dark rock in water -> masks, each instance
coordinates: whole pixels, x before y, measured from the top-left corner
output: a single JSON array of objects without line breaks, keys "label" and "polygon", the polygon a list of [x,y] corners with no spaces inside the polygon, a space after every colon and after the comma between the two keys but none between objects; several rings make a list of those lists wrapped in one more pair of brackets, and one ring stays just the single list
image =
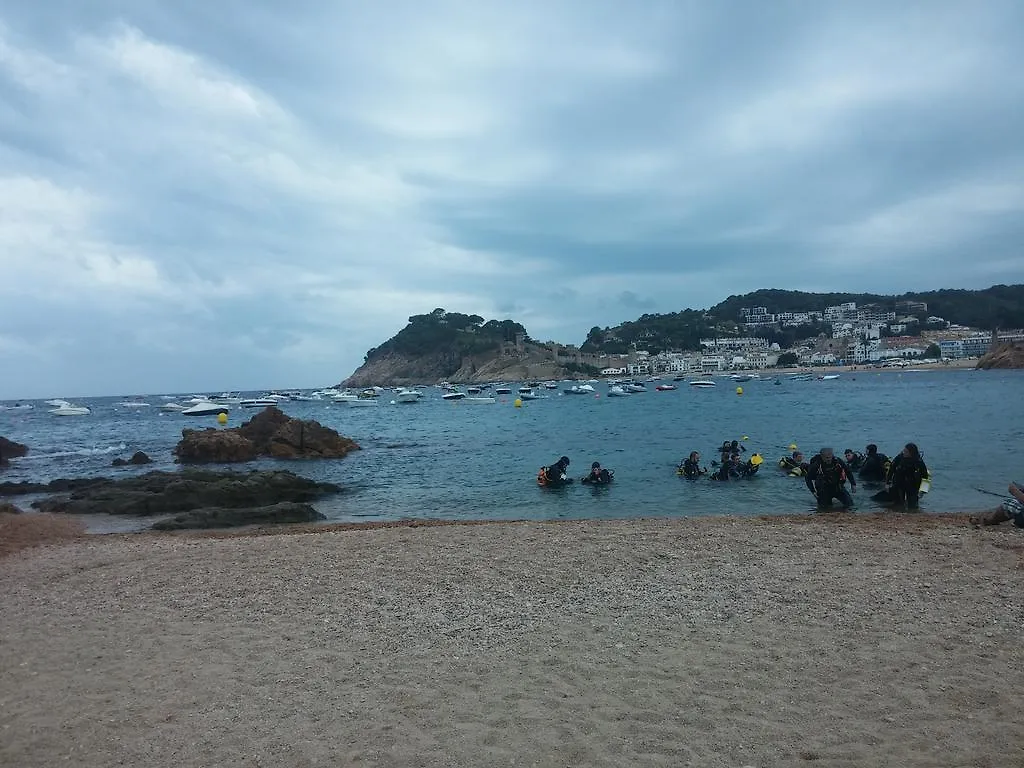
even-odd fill
[{"label": "dark rock in water", "polygon": [[115,458],[112,462],[112,466],[118,467],[132,465],[143,465],[152,463],[152,459],[145,453],[141,451],[136,451],[131,458],[127,460],[120,458]]},{"label": "dark rock in water", "polygon": [[309,522],[327,519],[308,504],[289,502],[282,502],[277,504],[258,507],[230,508],[217,507],[213,508],[200,508],[179,514],[172,518],[154,523],[151,529],[162,531],[185,529],[223,528],[259,524],[277,524]]},{"label": "dark rock in water", "polygon": [[9,459],[23,457],[28,454],[29,449],[26,445],[15,442],[0,436],[0,466],[5,465]]},{"label": "dark rock in water", "polygon": [[4,502],[0,504],[0,514],[20,514],[21,510],[17,507],[9,503]]},{"label": "dark rock in water", "polygon": [[48,493],[65,493],[83,488],[106,484],[113,481],[107,478],[77,478],[73,479],[57,479],[47,483],[36,483],[25,481],[0,483],[0,496],[5,496]]},{"label": "dark rock in water", "polygon": [[251,461],[257,458],[256,446],[249,440],[242,436],[235,430],[220,430],[209,428],[204,430],[183,429],[181,441],[177,445],[174,452],[179,462],[188,463],[227,463]]},{"label": "dark rock in water", "polygon": [[307,503],[342,490],[336,485],[316,482],[285,471],[267,471],[243,473],[189,470],[182,472],[150,472],[144,475],[114,480],[109,479],[73,490],[70,495],[53,497],[32,503],[33,507],[42,511],[55,513],[148,516],[179,513],[202,508],[220,507],[233,509],[263,507],[283,502]]},{"label": "dark rock in water", "polygon": [[279,458],[341,458],[360,447],[353,441],[316,421],[295,419],[284,414],[280,409],[270,406],[239,427],[232,429],[183,430],[182,437],[174,451],[180,463],[222,463],[250,461],[260,456]]}]

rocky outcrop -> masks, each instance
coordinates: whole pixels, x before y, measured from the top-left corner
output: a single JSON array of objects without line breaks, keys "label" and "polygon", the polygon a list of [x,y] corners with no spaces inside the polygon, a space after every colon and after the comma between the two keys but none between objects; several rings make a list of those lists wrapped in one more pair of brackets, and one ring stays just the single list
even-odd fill
[{"label": "rocky outcrop", "polygon": [[0,437],[0,466],[5,465],[10,459],[23,457],[27,454],[29,450],[27,446],[7,439],[8,438]]},{"label": "rocky outcrop", "polygon": [[0,496],[9,496],[50,493],[65,493],[97,485],[101,485],[112,482],[106,478],[77,478],[73,479],[57,479],[47,483],[37,483],[26,481],[0,483]]},{"label": "rocky outcrop", "polygon": [[990,351],[981,357],[976,365],[977,369],[1019,369],[1024,368],[1024,344],[1012,342],[993,346]]},{"label": "rocky outcrop", "polygon": [[182,472],[151,472],[144,475],[119,479],[105,479],[77,489],[66,495],[53,497],[32,503],[33,507],[45,512],[75,514],[101,514],[144,516],[175,514],[205,508],[224,508],[233,509],[267,507],[283,502],[308,503],[341,490],[337,485],[316,482],[285,471],[257,471],[246,473],[187,470]]},{"label": "rocky outcrop", "polygon": [[244,508],[202,508],[179,514],[171,518],[154,523],[151,529],[161,531],[192,529],[224,528],[260,524],[277,524],[311,522],[327,519],[308,504],[283,502],[274,505]]},{"label": "rocky outcrop", "polygon": [[21,514],[21,509],[17,507],[12,504],[4,502],[0,502],[0,515],[5,514]]},{"label": "rocky outcrop", "polygon": [[145,453],[141,451],[136,451],[129,459],[115,458],[112,462],[112,466],[118,467],[122,466],[139,465],[144,465],[152,463],[152,459]]},{"label": "rocky outcrop", "polygon": [[226,463],[250,461],[261,456],[286,459],[315,458],[341,458],[360,447],[355,442],[312,420],[302,420],[289,417],[276,407],[268,407],[238,428],[228,429],[183,430],[182,439],[174,449],[178,461],[184,463]]},{"label": "rocky outcrop", "polygon": [[417,356],[393,354],[374,359],[359,367],[342,385],[355,388],[374,386],[407,386],[421,384],[433,384],[445,380],[461,382],[482,382],[543,380],[571,378],[570,372],[554,360],[551,352],[543,347],[527,343],[523,355],[507,356],[497,352],[461,357],[447,351]]}]

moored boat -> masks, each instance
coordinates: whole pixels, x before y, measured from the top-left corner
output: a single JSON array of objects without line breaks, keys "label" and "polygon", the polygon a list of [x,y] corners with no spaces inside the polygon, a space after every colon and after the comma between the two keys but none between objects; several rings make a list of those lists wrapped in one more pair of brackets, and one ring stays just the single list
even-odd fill
[{"label": "moored boat", "polygon": [[187,416],[203,416],[218,415],[222,413],[226,414],[230,411],[230,406],[214,403],[207,400],[195,404],[179,412]]},{"label": "moored boat", "polygon": [[65,401],[57,408],[47,411],[51,414],[57,416],[78,416],[87,415],[92,412],[88,407],[75,405]]}]

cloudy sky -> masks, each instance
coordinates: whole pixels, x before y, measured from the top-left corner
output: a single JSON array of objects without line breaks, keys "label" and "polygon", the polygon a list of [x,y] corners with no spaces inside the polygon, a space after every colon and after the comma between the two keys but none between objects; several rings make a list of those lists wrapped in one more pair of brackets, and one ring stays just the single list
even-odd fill
[{"label": "cloudy sky", "polygon": [[887,292],[1019,282],[1024,276],[1024,2],[906,3],[578,1],[344,2],[229,0],[53,0],[18,3],[7,0],[0,13],[0,398],[325,385],[349,375],[368,349],[402,328],[408,316],[438,308],[520,320],[535,337],[581,343],[591,325],[612,325],[645,312],[705,306],[756,287]]}]

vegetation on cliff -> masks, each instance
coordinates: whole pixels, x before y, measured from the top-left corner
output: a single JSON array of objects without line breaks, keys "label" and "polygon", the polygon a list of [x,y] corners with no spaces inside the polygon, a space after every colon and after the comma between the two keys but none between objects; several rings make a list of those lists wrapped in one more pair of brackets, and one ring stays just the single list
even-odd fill
[{"label": "vegetation on cliff", "polygon": [[371,362],[393,355],[417,356],[445,353],[455,361],[464,357],[499,350],[504,342],[515,342],[518,333],[527,341],[529,336],[522,325],[511,320],[486,320],[478,315],[467,315],[438,308],[427,314],[410,316],[406,327],[378,347],[372,348],[366,353],[365,362]]}]

